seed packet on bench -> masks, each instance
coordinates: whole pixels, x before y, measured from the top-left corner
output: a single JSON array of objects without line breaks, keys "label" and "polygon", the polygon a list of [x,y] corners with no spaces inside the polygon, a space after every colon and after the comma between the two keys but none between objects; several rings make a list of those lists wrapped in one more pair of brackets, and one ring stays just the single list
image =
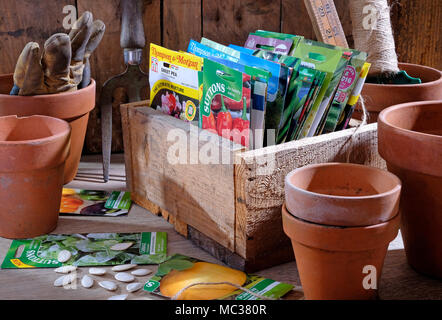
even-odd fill
[{"label": "seed packet on bench", "polygon": [[[63,234],[53,234],[36,237],[31,239],[13,240],[11,245],[0,268],[20,269],[18,268],[53,268],[70,265],[77,266],[105,266],[125,264],[157,264],[166,260],[167,254],[167,232],[143,232],[141,233],[100,233],[78,234],[67,235]],[[69,259],[64,262],[60,262],[59,254],[63,251],[63,255]]]}]

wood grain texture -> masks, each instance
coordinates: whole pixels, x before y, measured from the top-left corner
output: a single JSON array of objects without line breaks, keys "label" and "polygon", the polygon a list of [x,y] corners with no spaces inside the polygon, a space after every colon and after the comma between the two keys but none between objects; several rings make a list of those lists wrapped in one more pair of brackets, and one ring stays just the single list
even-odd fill
[{"label": "wood grain texture", "polygon": [[315,163],[332,162],[346,162],[348,156],[349,162],[369,165],[386,169],[385,163],[377,151],[377,123],[360,128],[351,140],[354,129],[350,129],[333,133],[286,143],[257,150],[248,151],[237,155],[238,160],[235,168],[236,206],[236,213],[235,252],[247,259],[266,254],[276,249],[283,250],[290,247],[290,242],[282,230],[281,207],[284,201],[284,180],[286,175],[296,168]]},{"label": "wood grain texture", "polygon": [[52,34],[61,32],[65,34],[68,30],[63,29],[63,20],[65,16],[63,12],[63,7],[67,5],[75,5],[75,0],[40,1],[26,0],[16,1],[4,0],[0,0],[0,74],[15,72],[14,71],[17,59],[26,43],[31,41],[39,43],[41,50],[45,42]]},{"label": "wood grain texture", "polygon": [[201,0],[163,0],[163,46],[173,50],[180,50],[187,51],[188,44],[190,39],[198,41],[201,39],[202,33]]},{"label": "wood grain texture", "polygon": [[[106,25],[106,31],[101,43],[91,57],[91,72],[92,76],[97,82],[97,102],[100,98],[101,88],[105,81],[114,76],[123,72],[125,69],[123,58],[123,50],[120,46],[121,20],[121,6],[119,0],[77,0],[79,14],[85,11],[90,11],[94,15],[94,19],[101,19]],[[142,0],[143,4],[143,15],[144,31],[147,44],[152,42],[157,43],[161,43],[160,4],[160,0]],[[123,145],[121,120],[120,109],[120,104],[127,102],[128,98],[125,90],[120,88],[115,91],[113,97],[113,130],[112,137],[113,141],[112,148],[112,152],[120,152],[124,150]],[[101,152],[101,138],[100,111],[98,107],[91,112],[86,136],[85,145],[86,152],[91,153],[97,153]],[[148,50],[149,46],[146,46],[143,52],[143,62],[140,68],[144,71],[148,71],[148,58],[149,54]],[[145,100],[148,96],[148,88],[141,93]]]},{"label": "wood grain texture", "polygon": [[404,62],[415,63],[430,66],[442,70],[442,1],[426,0],[390,0],[392,23],[397,53],[399,62]]},{"label": "wood grain texture", "polygon": [[[152,109],[147,107],[144,108],[128,108],[130,137],[132,160],[132,191],[137,197],[146,199],[165,210],[176,219],[196,228],[229,249],[233,251],[234,247],[234,226],[235,220],[233,170],[233,164],[190,164],[190,150],[196,146],[189,143],[191,128],[197,133],[202,133],[201,129]],[[207,140],[200,139],[197,146],[199,152],[209,145],[218,150],[219,154],[226,152],[232,160],[231,153],[236,150],[220,143],[221,138],[208,132]],[[173,164],[169,157],[169,152],[175,155],[175,151],[170,151],[172,146],[183,147],[188,150],[184,156],[185,163]],[[168,138],[169,131],[179,129],[184,140],[180,141],[172,135],[172,139]]]},{"label": "wood grain texture", "polygon": [[259,29],[280,32],[280,1],[270,0],[213,0],[211,1],[203,1],[203,35],[207,38],[227,45],[231,43],[238,45],[243,45],[249,33]]}]

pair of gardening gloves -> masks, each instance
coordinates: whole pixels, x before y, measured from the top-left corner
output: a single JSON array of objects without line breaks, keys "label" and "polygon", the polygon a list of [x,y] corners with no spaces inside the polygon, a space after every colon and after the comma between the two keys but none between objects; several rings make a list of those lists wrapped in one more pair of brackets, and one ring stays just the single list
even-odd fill
[{"label": "pair of gardening gloves", "polygon": [[89,57],[99,44],[105,32],[105,25],[102,21],[98,20],[93,21],[93,17],[91,13],[87,11],[74,23],[69,34],[61,33],[54,34],[45,42],[43,52],[40,52],[39,44],[35,42],[31,42],[27,43],[19,57],[16,66],[14,74],[14,86],[10,95],[30,96],[34,95],[49,94],[76,90],[89,85],[90,80]]}]

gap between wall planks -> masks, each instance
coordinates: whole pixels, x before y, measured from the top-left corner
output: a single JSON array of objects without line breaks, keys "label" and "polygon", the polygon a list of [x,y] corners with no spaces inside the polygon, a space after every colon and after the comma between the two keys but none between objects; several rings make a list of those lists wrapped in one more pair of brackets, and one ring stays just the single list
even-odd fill
[{"label": "gap between wall planks", "polygon": [[[203,36],[224,43],[243,44],[249,32],[258,29],[264,29],[302,35],[311,39],[316,39],[310,20],[302,0],[141,0],[145,3],[143,15],[146,39],[146,43],[154,42],[176,50],[186,50],[189,39],[199,40]],[[106,24],[106,33],[97,51],[93,54],[91,64],[93,77],[97,80],[98,98],[102,84],[110,77],[124,71],[122,51],[119,45],[120,29],[120,13],[119,0],[42,0],[37,2],[28,0],[0,0],[0,73],[10,73],[14,71],[16,60],[27,41],[36,41],[42,46],[45,40],[55,32],[63,32],[62,22],[65,16],[62,11],[65,5],[76,5],[80,14],[86,10],[91,11],[96,19],[102,19]],[[424,0],[388,0],[392,7],[392,22],[399,61],[417,63],[442,69],[442,18],[442,1]],[[91,114],[85,144],[85,153],[101,153],[101,128],[99,111],[97,107]],[[123,152],[123,147],[119,105],[128,100],[123,90],[118,90],[114,96],[113,111],[113,152]],[[347,0],[335,0],[335,4],[350,47],[353,46],[352,30]],[[142,69],[148,72],[148,47],[145,48]],[[142,98],[148,98],[147,89]]]}]

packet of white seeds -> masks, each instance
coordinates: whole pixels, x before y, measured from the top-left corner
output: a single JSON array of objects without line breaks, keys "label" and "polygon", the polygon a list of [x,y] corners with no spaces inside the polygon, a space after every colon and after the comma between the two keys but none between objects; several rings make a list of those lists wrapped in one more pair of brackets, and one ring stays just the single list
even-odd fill
[{"label": "packet of white seeds", "polygon": [[149,81],[151,90],[150,95],[151,107],[162,112],[188,122],[198,122],[198,115],[200,95],[199,84],[199,73],[202,71],[203,59],[197,56],[188,53],[173,51],[151,43],[150,48],[150,66]]}]

